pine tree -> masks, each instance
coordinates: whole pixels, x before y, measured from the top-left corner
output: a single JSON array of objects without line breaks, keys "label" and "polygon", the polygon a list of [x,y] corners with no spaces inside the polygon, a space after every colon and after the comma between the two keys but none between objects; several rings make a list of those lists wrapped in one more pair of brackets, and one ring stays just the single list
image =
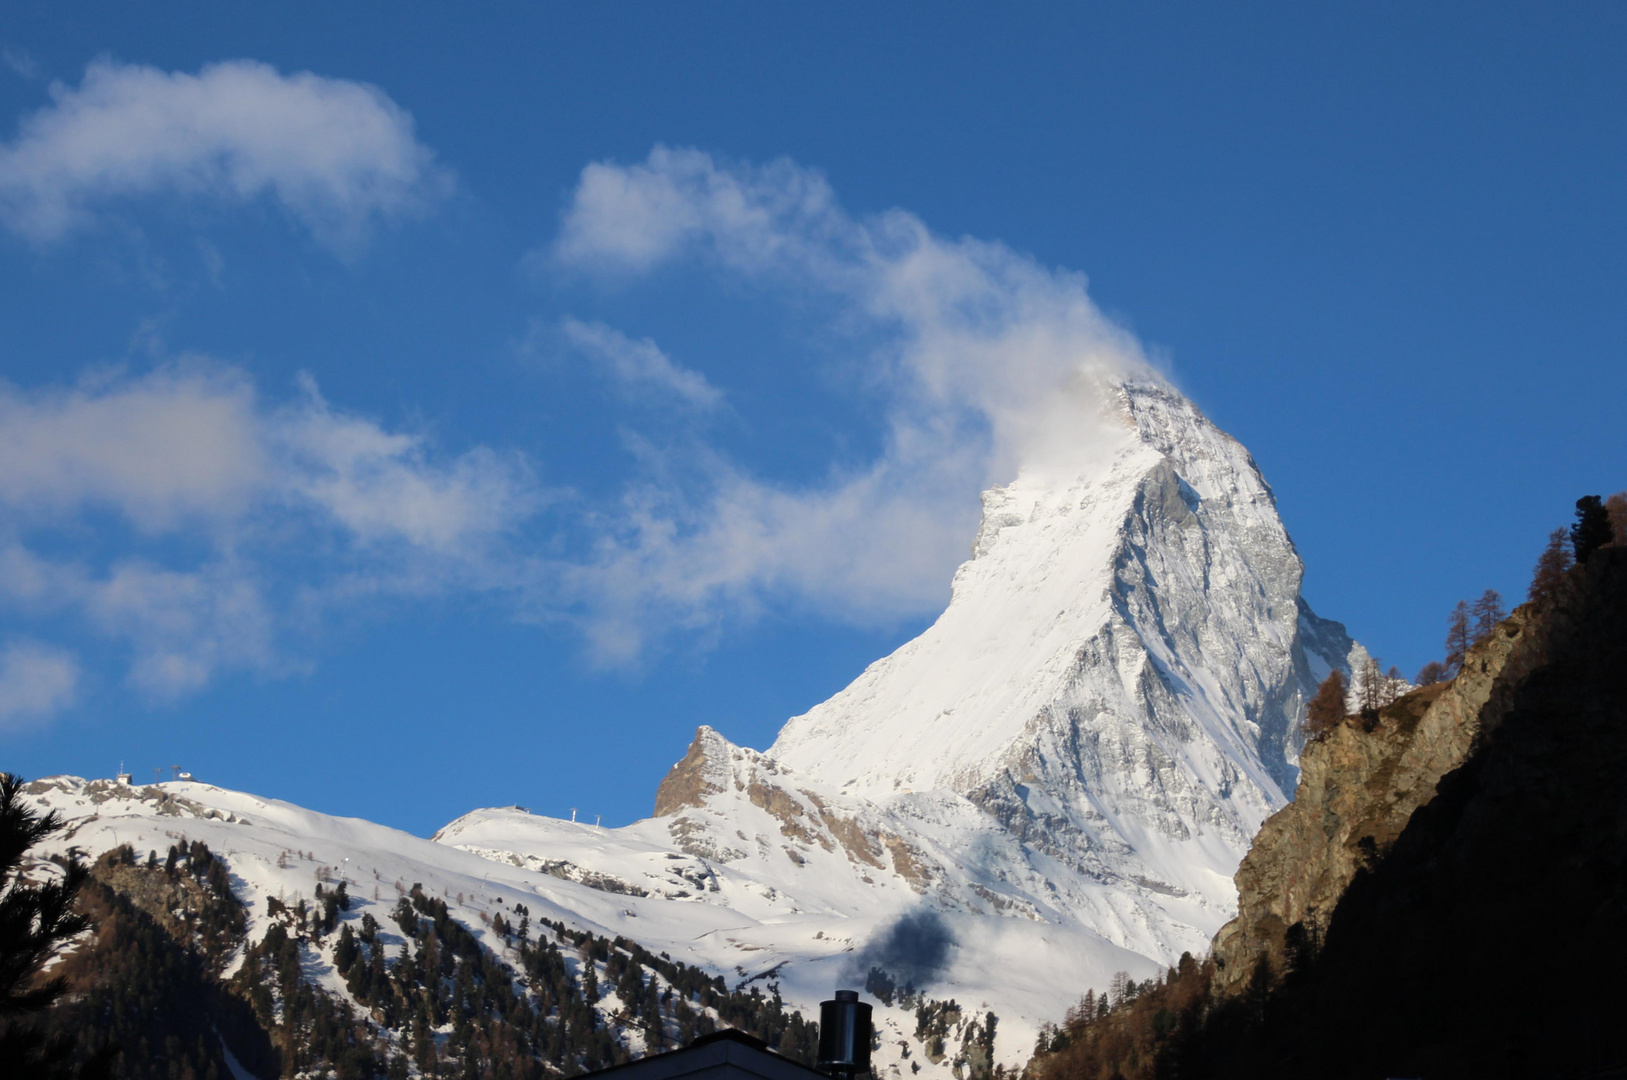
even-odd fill
[{"label": "pine tree", "polygon": [[63,825],[56,811],[41,815],[24,801],[21,777],[0,772],[0,1061],[29,1075],[47,1075],[73,1049],[71,1040],[48,1039],[32,1022],[64,993],[67,985],[61,976],[39,981],[35,977],[56,949],[86,929],[88,919],[72,910],[75,897],[88,876],[88,869],[77,858],[66,862],[58,879],[37,885],[27,884],[18,877],[25,853]]},{"label": "pine tree", "polygon": [[1572,565],[1571,553],[1567,545],[1567,531],[1562,528],[1553,531],[1535,567],[1528,595],[1529,600],[1540,608],[1550,607],[1563,588]]},{"label": "pine tree", "polygon": [[1601,496],[1589,495],[1576,500],[1576,522],[1571,526],[1570,535],[1576,564],[1585,564],[1594,550],[1612,543],[1614,538],[1609,512],[1605,509]]},{"label": "pine tree", "polygon": [[1503,620],[1507,618],[1507,611],[1503,606],[1500,594],[1494,589],[1487,589],[1477,601],[1470,607],[1470,614],[1473,619],[1473,644],[1478,644],[1488,639]]},{"label": "pine tree", "polygon": [[1308,704],[1303,729],[1307,738],[1313,740],[1321,737],[1343,720],[1346,714],[1346,699],[1347,689],[1343,674],[1335,668],[1320,685],[1317,693]]},{"label": "pine tree", "polygon": [[1446,653],[1445,664],[1454,675],[1461,667],[1467,651],[1473,642],[1469,607],[1465,601],[1460,600],[1449,617],[1449,628],[1445,643]]}]

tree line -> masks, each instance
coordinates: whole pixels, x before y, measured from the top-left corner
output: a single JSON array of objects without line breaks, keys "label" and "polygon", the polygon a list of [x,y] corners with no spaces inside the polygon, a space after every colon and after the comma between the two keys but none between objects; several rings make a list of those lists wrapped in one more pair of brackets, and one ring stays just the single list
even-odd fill
[{"label": "tree line", "polygon": [[[1540,610],[1551,608],[1565,587],[1574,566],[1585,565],[1592,554],[1602,548],[1627,545],[1627,492],[1619,492],[1606,499],[1597,495],[1584,496],[1576,501],[1574,523],[1551,532],[1534,568],[1526,599]],[[1376,658],[1368,657],[1348,679],[1338,668],[1331,671],[1307,706],[1303,729],[1306,739],[1318,739],[1349,718],[1359,717],[1370,730],[1379,712],[1412,687],[1393,666],[1384,674]],[[1487,588],[1475,602],[1459,600],[1448,616],[1443,659],[1426,662],[1412,682],[1420,688],[1450,681],[1458,675],[1469,651],[1489,638],[1509,615],[1500,592]]]}]

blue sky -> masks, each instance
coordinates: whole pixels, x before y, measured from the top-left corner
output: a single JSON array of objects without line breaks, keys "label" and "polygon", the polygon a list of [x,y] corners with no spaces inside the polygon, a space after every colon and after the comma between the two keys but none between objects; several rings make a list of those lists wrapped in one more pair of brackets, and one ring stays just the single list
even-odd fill
[{"label": "blue sky", "polygon": [[1490,587],[1521,595],[1538,548],[1580,494],[1625,488],[1627,15],[1619,5],[745,5],[276,5],[12,5],[0,37],[0,766],[29,775],[182,765],[210,781],[427,832],[473,806],[507,803],[633,820],[700,722],[754,747],[930,621],[969,542],[979,486],[1021,457],[1033,411],[1067,354],[1154,362],[1256,455],[1305,560],[1310,603],[1408,672],[1437,655],[1451,603]]}]

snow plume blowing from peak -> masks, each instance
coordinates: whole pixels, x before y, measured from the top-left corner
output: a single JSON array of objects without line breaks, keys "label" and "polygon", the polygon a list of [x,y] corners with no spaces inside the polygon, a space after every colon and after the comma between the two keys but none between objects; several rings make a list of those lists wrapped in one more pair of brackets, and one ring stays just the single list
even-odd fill
[{"label": "snow plume blowing from peak", "polygon": [[922,988],[929,985],[949,967],[954,939],[946,921],[936,911],[921,909],[902,916],[879,932],[858,952],[852,955],[842,971],[839,981],[843,986],[850,986],[863,980],[867,985],[876,971],[898,988]]},{"label": "snow plume blowing from peak", "polygon": [[596,613],[590,621],[596,650],[607,660],[635,655],[653,614],[693,625],[721,609],[781,595],[860,621],[883,621],[936,611],[978,519],[977,492],[1023,472],[1070,477],[1099,456],[1124,425],[1110,416],[1107,389],[1128,379],[1160,381],[1137,341],[1091,302],[1083,274],[1050,268],[998,242],[937,236],[915,215],[898,209],[861,217],[844,210],[822,174],[784,159],[761,165],[722,162],[697,150],[658,147],[638,164],[595,163],[583,170],[555,243],[537,261],[616,282],[684,262],[724,282],[834,302],[838,330],[870,364],[863,384],[886,395],[884,449],[872,460],[801,489],[765,482],[710,449],[672,448],[660,457],[667,470],[677,456],[703,484],[681,494],[657,483],[638,490],[619,529],[573,580]]}]

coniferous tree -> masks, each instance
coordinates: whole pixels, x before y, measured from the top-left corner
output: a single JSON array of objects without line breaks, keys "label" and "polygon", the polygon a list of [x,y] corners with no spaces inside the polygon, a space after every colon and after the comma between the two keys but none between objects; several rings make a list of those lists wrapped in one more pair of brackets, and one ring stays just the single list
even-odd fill
[{"label": "coniferous tree", "polygon": [[1446,651],[1445,664],[1455,674],[1461,667],[1468,649],[1473,642],[1469,607],[1465,601],[1460,600],[1449,617],[1449,626],[1445,644]]},{"label": "coniferous tree", "polygon": [[1320,685],[1317,693],[1307,706],[1304,730],[1306,737],[1313,740],[1321,737],[1343,720],[1346,714],[1346,699],[1347,689],[1343,674],[1335,668]]},{"label": "coniferous tree", "polygon": [[1473,643],[1477,644],[1488,639],[1494,631],[1497,625],[1507,618],[1507,612],[1503,605],[1501,595],[1494,589],[1487,589],[1477,601],[1470,607],[1470,614],[1473,620]]},{"label": "coniferous tree", "polygon": [[0,1062],[44,1076],[63,1063],[72,1046],[70,1041],[49,1039],[34,1025],[39,1015],[65,993],[66,983],[60,976],[40,981],[35,978],[54,951],[86,928],[87,918],[73,911],[73,900],[88,876],[88,870],[77,858],[66,862],[58,879],[39,884],[26,884],[18,875],[26,852],[63,825],[56,811],[41,815],[23,800],[21,777],[0,772]]},{"label": "coniferous tree", "polygon": [[1389,704],[1393,697],[1389,690],[1389,683],[1380,667],[1377,658],[1369,656],[1363,664],[1358,674],[1358,702],[1361,715],[1370,724],[1377,719],[1379,710]]},{"label": "coniferous tree", "polygon": [[1572,565],[1571,553],[1567,545],[1567,531],[1561,527],[1550,533],[1548,541],[1535,567],[1527,598],[1534,604],[1543,609],[1550,607],[1560,594]]},{"label": "coniferous tree", "polygon": [[1605,508],[1601,496],[1589,495],[1576,500],[1576,522],[1571,526],[1570,535],[1575,561],[1579,564],[1585,564],[1594,550],[1612,543],[1614,537],[1609,513]]}]

